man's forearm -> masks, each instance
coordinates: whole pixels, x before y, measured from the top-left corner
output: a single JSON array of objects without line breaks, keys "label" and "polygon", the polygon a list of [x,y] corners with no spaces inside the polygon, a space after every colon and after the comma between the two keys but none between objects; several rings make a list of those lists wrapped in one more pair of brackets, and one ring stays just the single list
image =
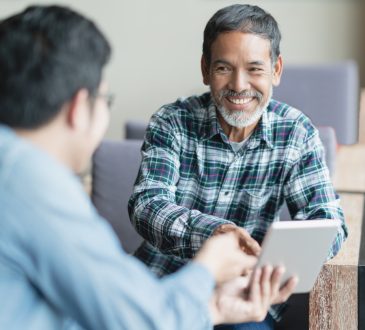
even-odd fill
[{"label": "man's forearm", "polygon": [[230,224],[235,225],[231,222],[214,216],[204,214],[197,210],[190,210],[166,199],[158,196],[145,198],[142,193],[137,196],[132,196],[129,209],[132,222],[138,232],[149,242],[160,249],[163,253],[175,255],[184,258],[192,258],[205,240],[212,235],[216,228],[224,224]]}]

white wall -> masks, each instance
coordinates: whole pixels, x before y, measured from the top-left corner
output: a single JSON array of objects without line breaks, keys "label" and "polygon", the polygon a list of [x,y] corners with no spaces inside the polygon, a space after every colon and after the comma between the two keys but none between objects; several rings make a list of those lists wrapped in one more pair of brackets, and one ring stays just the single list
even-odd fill
[{"label": "white wall", "polygon": [[[163,104],[174,101],[179,96],[202,92],[207,88],[201,83],[200,68],[200,61],[203,30],[206,23],[216,10],[238,1],[218,0],[150,0],[128,1],[106,0],[102,1],[82,0],[64,0],[57,3],[71,6],[95,20],[111,41],[114,51],[112,60],[106,71],[106,76],[110,83],[111,90],[116,93],[117,97],[108,136],[114,138],[121,138],[124,120],[132,118],[146,121],[157,108]],[[363,39],[365,6],[361,0],[260,0],[247,2],[262,7],[272,13],[279,23],[283,37],[281,49],[286,63],[309,63],[333,61],[352,58],[358,61],[361,66],[362,79],[365,83],[365,40]],[[24,0],[0,0],[0,17],[5,17],[22,9],[33,2]],[[55,3],[51,1],[37,0],[38,4]]]}]

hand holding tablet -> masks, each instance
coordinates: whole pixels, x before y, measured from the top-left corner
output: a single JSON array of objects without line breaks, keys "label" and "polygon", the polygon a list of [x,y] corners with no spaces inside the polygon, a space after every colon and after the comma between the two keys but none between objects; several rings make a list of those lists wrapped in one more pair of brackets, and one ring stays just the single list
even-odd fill
[{"label": "hand holding tablet", "polygon": [[327,220],[280,221],[273,223],[269,229],[264,239],[262,246],[262,250],[256,268],[260,268],[266,265],[270,265],[274,267],[281,266],[285,266],[285,272],[282,278],[281,284],[283,285],[289,278],[296,276],[299,280],[293,293],[300,293],[309,292],[312,288],[319,273],[327,257],[341,221],[329,219]]}]

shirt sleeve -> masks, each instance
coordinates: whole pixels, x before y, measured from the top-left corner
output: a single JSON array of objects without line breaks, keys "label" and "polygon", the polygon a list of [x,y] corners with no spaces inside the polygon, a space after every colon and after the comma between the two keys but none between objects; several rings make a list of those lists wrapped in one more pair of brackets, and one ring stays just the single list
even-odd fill
[{"label": "shirt sleeve", "polygon": [[51,213],[46,214],[40,213],[35,214],[33,226],[24,226],[22,234],[18,234],[16,238],[8,236],[8,242],[4,241],[2,255],[6,254],[4,250],[9,252],[6,258],[25,273],[31,284],[47,302],[62,314],[71,318],[84,328],[91,329],[208,329],[212,327],[208,312],[208,302],[214,287],[213,277],[202,265],[192,262],[178,272],[159,280],[139,261],[123,252],[117,239],[109,225],[95,213],[91,219],[88,215],[59,212],[57,217],[53,209]]},{"label": "shirt sleeve", "polygon": [[297,220],[316,219],[336,219],[340,220],[342,224],[332,245],[328,258],[331,258],[337,254],[342,244],[348,235],[347,227],[345,223],[343,211],[340,205],[340,199],[333,187],[325,160],[324,148],[318,134],[316,129],[313,134],[305,141],[300,150],[300,155],[291,170],[289,178],[286,183],[284,189],[285,198],[290,212],[293,218]]},{"label": "shirt sleeve", "polygon": [[178,125],[155,114],[152,118],[146,133],[145,139],[142,149],[142,160],[134,190],[129,202],[129,212],[132,223],[141,236],[165,254],[175,255],[185,259],[193,257],[202,244],[214,231],[220,225],[234,222],[217,217],[205,214],[195,209],[190,209],[177,205],[175,193],[179,179],[181,145],[183,138],[176,128]]}]

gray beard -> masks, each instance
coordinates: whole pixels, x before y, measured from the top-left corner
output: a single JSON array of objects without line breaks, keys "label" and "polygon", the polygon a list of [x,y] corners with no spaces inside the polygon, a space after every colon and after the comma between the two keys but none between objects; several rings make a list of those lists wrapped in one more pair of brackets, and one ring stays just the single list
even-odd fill
[{"label": "gray beard", "polygon": [[256,109],[253,113],[248,114],[244,111],[236,111],[232,112],[226,109],[224,106],[216,104],[218,110],[221,115],[227,124],[233,127],[240,128],[244,128],[249,126],[253,124],[259,120],[268,106],[272,96],[272,88],[271,88],[269,96],[266,103],[261,106],[259,104]]}]

